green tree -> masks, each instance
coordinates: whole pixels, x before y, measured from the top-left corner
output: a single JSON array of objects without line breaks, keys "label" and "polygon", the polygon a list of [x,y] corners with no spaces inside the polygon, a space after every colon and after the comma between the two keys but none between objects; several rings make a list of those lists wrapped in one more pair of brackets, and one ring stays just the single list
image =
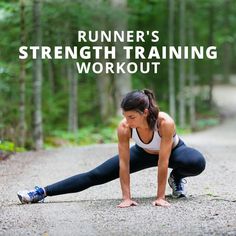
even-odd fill
[{"label": "green tree", "polygon": [[[33,98],[34,110],[33,129],[34,147],[37,151],[43,148],[43,132],[42,111],[42,60],[40,55],[38,54],[37,58],[33,62]],[[41,0],[34,0],[33,3],[33,13],[34,41],[34,45],[36,45],[40,47],[42,46],[42,38],[41,17]]]}]

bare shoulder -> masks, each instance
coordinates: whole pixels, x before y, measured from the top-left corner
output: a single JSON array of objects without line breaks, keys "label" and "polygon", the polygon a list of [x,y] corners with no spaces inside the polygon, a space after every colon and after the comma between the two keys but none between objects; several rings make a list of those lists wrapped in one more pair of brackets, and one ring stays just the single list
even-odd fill
[{"label": "bare shoulder", "polygon": [[172,117],[168,114],[164,112],[160,112],[158,118],[158,125],[160,130],[162,134],[171,134],[171,135],[175,133],[175,123]]},{"label": "bare shoulder", "polygon": [[168,114],[164,112],[159,112],[158,121],[159,125],[161,123],[172,125],[170,124],[174,125],[175,123],[172,117]]},{"label": "bare shoulder", "polygon": [[131,138],[131,135],[130,128],[127,123],[126,119],[124,119],[126,118],[122,119],[118,126],[117,131],[119,141],[120,140],[126,140]]}]

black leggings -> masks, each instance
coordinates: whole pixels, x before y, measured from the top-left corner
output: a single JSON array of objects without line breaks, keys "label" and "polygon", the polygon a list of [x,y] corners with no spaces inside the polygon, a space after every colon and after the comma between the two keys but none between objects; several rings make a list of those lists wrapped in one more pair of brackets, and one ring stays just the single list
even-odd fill
[{"label": "black leggings", "polygon": [[[66,179],[45,187],[46,192],[47,196],[51,196],[82,191],[92,186],[103,184],[113,180],[119,177],[119,157],[120,156],[116,155],[103,163],[91,171],[73,176]],[[195,176],[201,173],[205,168],[205,160],[202,154],[198,151],[192,148],[186,146],[182,140],[180,140],[177,146],[172,150],[169,161],[169,167],[173,169],[172,173],[173,173],[176,178],[181,178],[191,176]],[[130,173],[132,173],[148,168],[157,166],[158,160],[158,155],[150,154],[144,151],[143,149],[136,145],[133,145],[130,150]]]}]

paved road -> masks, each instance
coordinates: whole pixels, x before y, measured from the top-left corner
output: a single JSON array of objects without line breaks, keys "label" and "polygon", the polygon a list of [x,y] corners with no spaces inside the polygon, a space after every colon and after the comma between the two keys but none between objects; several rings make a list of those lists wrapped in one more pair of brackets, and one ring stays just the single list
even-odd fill
[{"label": "paved road", "polygon": [[63,148],[49,151],[33,152],[19,154],[8,160],[0,163],[0,187],[1,191],[0,206],[0,235],[87,235],[181,235],[236,235],[236,141],[235,137],[236,131],[236,119],[232,118],[236,104],[236,87],[216,87],[214,94],[216,102],[222,107],[222,111],[230,111],[231,118],[221,125],[199,133],[183,137],[187,144],[198,148],[205,154],[207,161],[207,167],[204,173],[199,176],[187,179],[187,187],[189,195],[188,200],[174,200],[169,195],[171,191],[169,187],[167,188],[168,200],[172,205],[168,208],[152,207],[151,202],[155,199],[156,187],[156,167],[131,175],[132,190],[133,198],[139,202],[140,206],[124,209],[116,208],[121,196],[118,179],[104,185],[94,187],[80,193],[71,194],[47,198],[44,204],[20,205],[16,196],[16,192],[21,189],[32,188],[34,184],[45,185],[72,175],[89,170],[116,153],[116,145],[97,145],[79,148]]}]

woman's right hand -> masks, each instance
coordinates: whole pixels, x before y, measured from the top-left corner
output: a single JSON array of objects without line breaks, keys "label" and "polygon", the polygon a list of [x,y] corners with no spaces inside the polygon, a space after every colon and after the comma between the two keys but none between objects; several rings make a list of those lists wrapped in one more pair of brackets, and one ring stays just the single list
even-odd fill
[{"label": "woman's right hand", "polygon": [[130,199],[125,199],[127,200],[124,200],[116,207],[123,208],[134,206],[137,206],[138,204],[138,203]]},{"label": "woman's right hand", "polygon": [[159,198],[152,203],[154,205],[152,206],[156,206],[169,207],[170,206],[170,202],[169,204],[166,200]]}]

